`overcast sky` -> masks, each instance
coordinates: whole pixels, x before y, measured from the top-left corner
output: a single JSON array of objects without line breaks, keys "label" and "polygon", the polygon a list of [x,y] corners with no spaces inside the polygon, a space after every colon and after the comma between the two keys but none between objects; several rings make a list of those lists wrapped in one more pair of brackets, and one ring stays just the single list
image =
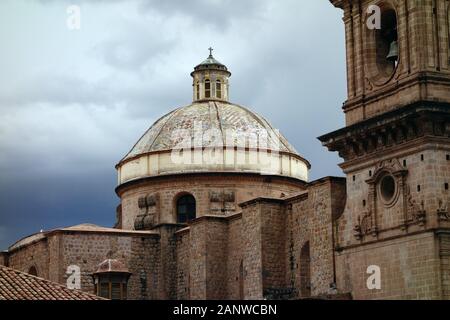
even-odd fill
[{"label": "overcast sky", "polygon": [[[115,208],[120,201],[114,193],[117,178],[114,166],[129,150],[146,129],[158,118],[173,109],[191,103],[192,89],[190,74],[194,66],[206,58],[211,45],[214,49],[214,56],[228,67],[233,74],[230,80],[231,101],[246,106],[262,115],[284,134],[295,148],[312,163],[311,179],[329,175],[341,175],[338,156],[325,150],[316,137],[344,126],[344,116],[340,108],[346,94],[343,15],[326,0],[97,0],[73,1],[55,0],[1,0],[0,8],[0,251],[22,237],[46,229],[88,222],[112,227],[115,220]],[[81,10],[81,30],[70,30],[67,26],[67,7],[76,4]]]}]

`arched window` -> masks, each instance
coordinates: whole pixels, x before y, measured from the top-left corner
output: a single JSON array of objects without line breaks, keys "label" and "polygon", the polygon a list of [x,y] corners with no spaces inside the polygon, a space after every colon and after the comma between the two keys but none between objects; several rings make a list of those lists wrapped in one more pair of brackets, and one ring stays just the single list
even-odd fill
[{"label": "arched window", "polygon": [[200,85],[198,81],[196,84],[196,99],[199,100],[200,98]]},{"label": "arched window", "polygon": [[180,223],[186,223],[196,218],[196,203],[195,199],[192,195],[188,194],[188,195],[181,196],[177,201],[176,205],[177,211],[177,222]]},{"label": "arched window", "polygon": [[376,62],[380,73],[386,76],[390,76],[394,70],[398,61],[398,48],[397,19],[396,12],[392,9],[387,9],[382,12],[381,19],[381,29],[376,29]]},{"label": "arched window", "polygon": [[217,80],[216,83],[216,97],[219,99],[223,98],[222,97],[222,87],[221,80]]},{"label": "arched window", "polygon": [[28,274],[35,276],[38,276],[37,270],[35,266],[31,266],[28,272]]},{"label": "arched window", "polygon": [[205,81],[205,98],[210,98],[211,96],[211,83],[209,79],[208,79],[206,80]]}]

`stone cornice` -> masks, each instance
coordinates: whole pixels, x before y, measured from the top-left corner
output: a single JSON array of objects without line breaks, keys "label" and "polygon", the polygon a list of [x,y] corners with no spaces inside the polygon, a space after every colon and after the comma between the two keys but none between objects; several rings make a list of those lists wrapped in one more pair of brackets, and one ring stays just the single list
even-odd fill
[{"label": "stone cornice", "polygon": [[450,137],[450,105],[445,103],[422,101],[357,123],[322,136],[318,138],[330,151],[338,151],[340,156],[346,161],[362,157],[369,154],[378,152],[390,147],[425,136]]},{"label": "stone cornice", "polygon": [[240,207],[243,208],[259,203],[269,203],[282,204],[286,202],[286,200],[285,199],[273,198],[262,197],[258,197],[258,198],[253,199],[239,204]]},{"label": "stone cornice", "polygon": [[343,0],[330,0],[330,1],[335,7],[343,9]]},{"label": "stone cornice", "polygon": [[393,82],[389,85],[384,86],[383,88],[377,89],[372,92],[362,94],[352,99],[347,100],[342,109],[347,112],[360,107],[362,105],[366,105],[381,99],[385,99],[392,95],[404,90],[412,86],[426,84],[428,85],[433,84],[446,85],[450,87],[450,75],[433,72],[419,72]]},{"label": "stone cornice", "polygon": [[160,183],[163,181],[181,181],[185,180],[192,181],[193,178],[199,179],[223,178],[244,179],[248,180],[252,179],[256,181],[266,182],[281,181],[291,183],[301,187],[305,187],[309,184],[302,180],[286,176],[272,175],[266,175],[253,173],[237,172],[199,172],[197,173],[180,173],[146,177],[128,181],[116,187],[115,192],[119,196],[127,190],[136,186],[143,185],[150,183]]}]

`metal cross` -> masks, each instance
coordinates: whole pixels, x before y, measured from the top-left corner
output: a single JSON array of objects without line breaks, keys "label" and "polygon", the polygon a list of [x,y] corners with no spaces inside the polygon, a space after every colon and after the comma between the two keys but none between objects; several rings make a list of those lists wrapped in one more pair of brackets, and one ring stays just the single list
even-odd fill
[{"label": "metal cross", "polygon": [[210,47],[208,49],[210,52],[210,56],[212,56],[212,53],[213,49],[214,48]]}]

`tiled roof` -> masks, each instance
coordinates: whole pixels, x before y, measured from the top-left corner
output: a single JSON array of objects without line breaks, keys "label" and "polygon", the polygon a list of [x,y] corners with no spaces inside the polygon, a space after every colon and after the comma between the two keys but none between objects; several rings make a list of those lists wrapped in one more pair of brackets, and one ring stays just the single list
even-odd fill
[{"label": "tiled roof", "polygon": [[106,300],[95,295],[76,290],[69,289],[62,285],[22,272],[6,267],[0,265],[0,300]]}]

